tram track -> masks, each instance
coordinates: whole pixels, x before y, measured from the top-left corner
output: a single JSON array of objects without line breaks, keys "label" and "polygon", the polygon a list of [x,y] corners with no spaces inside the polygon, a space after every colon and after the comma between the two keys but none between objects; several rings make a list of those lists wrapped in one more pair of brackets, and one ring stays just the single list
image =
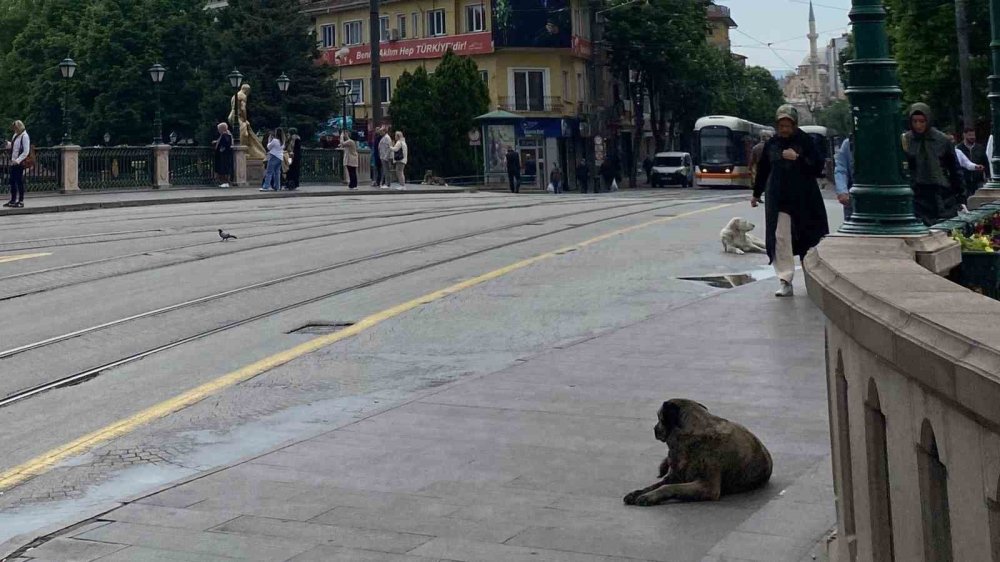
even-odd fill
[{"label": "tram track", "polygon": [[[276,307],[134,353],[121,358],[37,385],[13,392],[0,399],[0,408],[14,404],[48,391],[81,383],[100,375],[104,371],[130,364],[155,354],[291,310],[383,283],[394,279],[450,263],[546,237],[610,221],[695,203],[711,203],[711,200],[694,201],[682,200],[663,204],[644,202],[638,205],[648,207],[572,224],[556,229],[523,237],[411,267]],[[0,352],[0,360],[47,347],[62,342],[141,319],[159,315],[221,299],[241,293],[333,270],[461,240],[538,224],[539,220],[556,220],[574,216],[616,210],[638,204],[628,204],[610,208],[592,209],[494,227],[376,253],[320,267],[175,304],[49,338]]]},{"label": "tram track", "polygon": [[[565,204],[561,202],[539,202],[541,203],[498,206],[486,206],[473,208],[459,207],[453,212],[441,213],[441,210],[411,211],[390,215],[379,215],[337,220],[327,223],[304,226],[269,232],[265,234],[254,234],[241,236],[242,241],[260,237],[323,228],[367,220],[376,220],[384,218],[410,217],[425,214],[430,216],[421,216],[406,220],[302,237],[249,247],[244,246],[222,255],[229,255],[271,248],[291,244],[403,225],[475,213],[539,207],[545,205]],[[211,242],[202,242],[141,251],[122,255],[13,274],[0,277],[0,282],[114,262],[142,256],[218,245],[218,240]],[[195,257],[133,269],[126,272],[116,272],[77,281],[48,286],[18,293],[0,296],[0,302],[124,275],[152,271],[158,269],[197,262],[215,258],[220,255]],[[635,202],[624,206],[632,205],[651,204],[648,202]]]}]

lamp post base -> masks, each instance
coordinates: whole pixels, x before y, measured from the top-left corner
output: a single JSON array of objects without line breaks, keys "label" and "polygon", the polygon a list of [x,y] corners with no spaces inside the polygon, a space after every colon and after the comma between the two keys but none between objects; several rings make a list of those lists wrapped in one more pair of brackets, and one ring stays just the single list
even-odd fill
[{"label": "lamp post base", "polygon": [[984,187],[977,190],[973,196],[969,198],[968,205],[969,209],[972,210],[977,209],[988,203],[1000,200],[1000,184],[990,183]]}]

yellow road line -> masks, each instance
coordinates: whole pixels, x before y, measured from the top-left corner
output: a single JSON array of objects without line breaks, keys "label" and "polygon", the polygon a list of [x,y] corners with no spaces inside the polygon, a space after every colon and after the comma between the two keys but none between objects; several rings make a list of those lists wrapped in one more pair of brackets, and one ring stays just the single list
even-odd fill
[{"label": "yellow road line", "polygon": [[35,253],[31,254],[26,254],[14,255],[0,256],[0,263],[4,263],[34,258],[43,257],[51,255],[51,253]]},{"label": "yellow road line", "polygon": [[568,252],[586,247],[611,238],[651,226],[728,207],[734,204],[722,204],[669,217],[660,218],[610,232],[567,247],[535,256],[469,279],[368,316],[350,327],[332,334],[318,337],[287,350],[262,359],[111,424],[47,452],[0,474],[0,491],[6,490],[46,471],[63,461],[87,451],[194,404],[223,390],[308,354],[354,336],[385,321],[421,306]]}]

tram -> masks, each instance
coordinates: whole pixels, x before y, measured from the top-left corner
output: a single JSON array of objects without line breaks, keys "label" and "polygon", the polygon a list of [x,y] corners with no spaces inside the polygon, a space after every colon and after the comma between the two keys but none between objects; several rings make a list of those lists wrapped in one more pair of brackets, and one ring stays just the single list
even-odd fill
[{"label": "tram", "polygon": [[774,133],[774,128],[731,116],[706,116],[697,120],[694,131],[697,182],[699,186],[716,187],[752,187],[749,166],[752,147],[759,141],[762,133],[767,132]]},{"label": "tram", "polygon": [[801,130],[810,136],[816,146],[825,159],[824,172],[824,178],[829,181],[833,181],[833,176],[836,152],[844,139],[835,130],[822,126],[808,125],[799,127]]}]

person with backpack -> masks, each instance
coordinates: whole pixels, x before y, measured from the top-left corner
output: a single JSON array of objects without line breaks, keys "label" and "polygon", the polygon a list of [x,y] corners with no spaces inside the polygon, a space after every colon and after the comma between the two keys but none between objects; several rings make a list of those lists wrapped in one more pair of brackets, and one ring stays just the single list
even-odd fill
[{"label": "person with backpack", "polygon": [[23,201],[25,192],[24,171],[32,165],[30,138],[22,121],[18,120],[13,122],[12,127],[14,135],[8,146],[11,150],[10,169],[10,186],[11,198],[9,202],[3,205],[5,207],[20,208],[24,207]]}]

